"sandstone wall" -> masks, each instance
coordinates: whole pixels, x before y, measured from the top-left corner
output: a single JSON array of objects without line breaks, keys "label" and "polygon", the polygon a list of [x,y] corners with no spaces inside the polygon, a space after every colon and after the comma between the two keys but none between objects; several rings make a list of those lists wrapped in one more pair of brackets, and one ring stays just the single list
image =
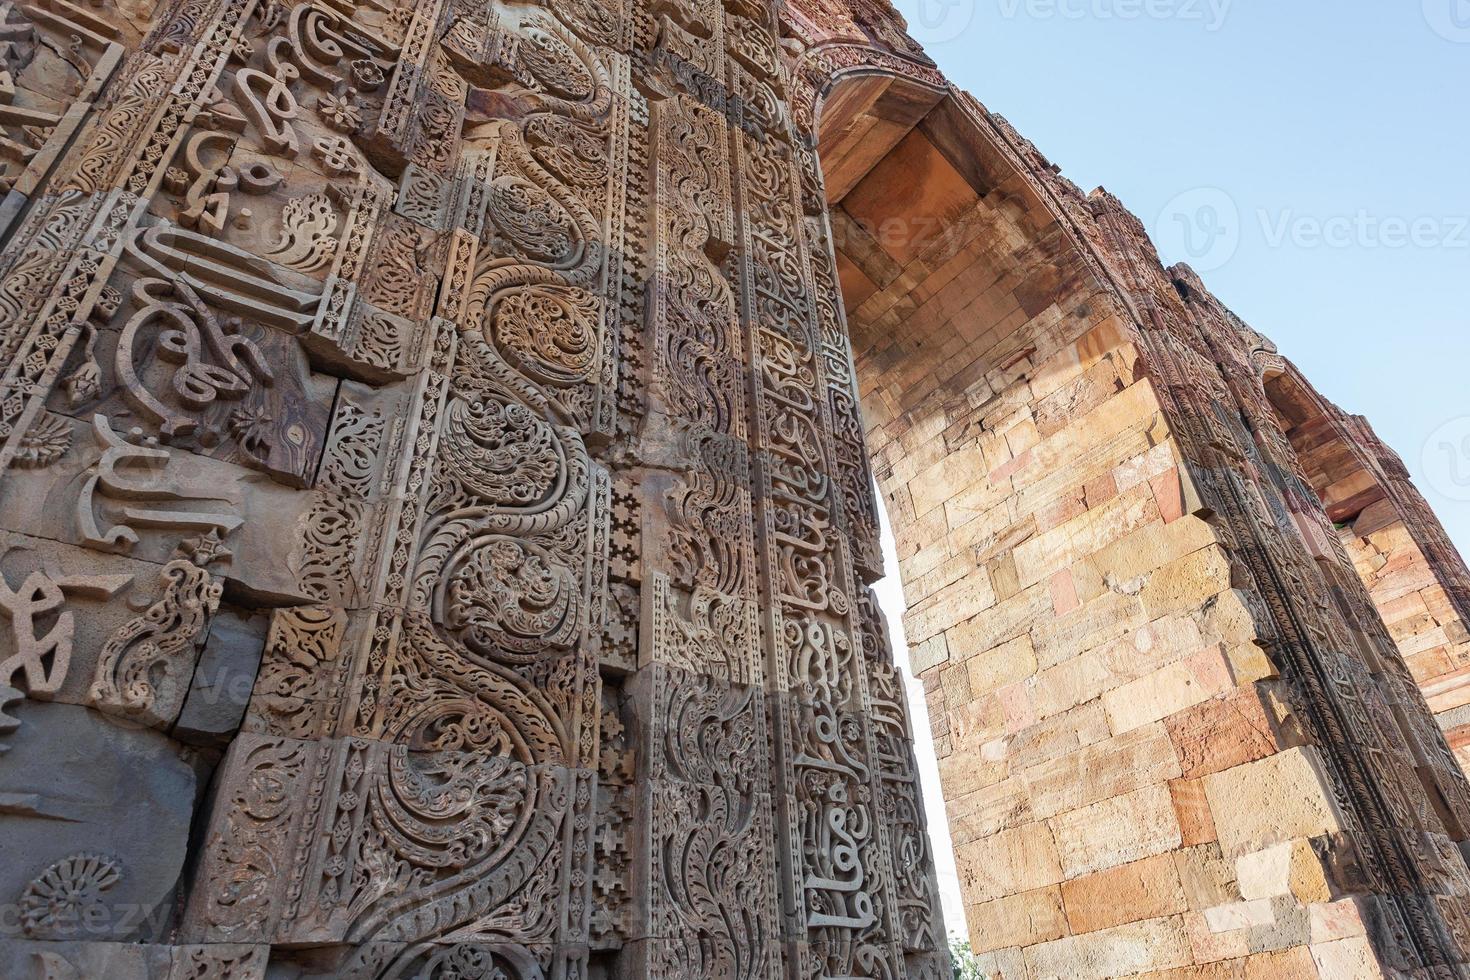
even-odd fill
[{"label": "sandstone wall", "polygon": [[[1322,465],[1267,392],[1280,364],[1271,346],[1216,302],[1188,269],[1163,270],[1137,221],[1103,191],[1085,197],[1003,122],[958,93],[937,108],[845,194],[834,213],[852,226],[838,241],[874,465],[898,538],[913,664],[925,682],[972,942],[988,972],[1004,977],[1456,975],[1464,969],[1465,781],[1382,618],[1391,584],[1358,576],[1330,518],[1339,501],[1307,475]],[[1421,552],[1413,581],[1433,597],[1437,582]],[[901,212],[921,234],[893,234]],[[916,172],[923,192],[904,190]]]}]

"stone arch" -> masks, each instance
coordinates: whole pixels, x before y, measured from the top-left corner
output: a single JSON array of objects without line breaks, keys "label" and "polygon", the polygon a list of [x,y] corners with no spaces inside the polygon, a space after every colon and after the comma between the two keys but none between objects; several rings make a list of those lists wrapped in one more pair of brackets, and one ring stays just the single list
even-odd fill
[{"label": "stone arch", "polygon": [[[1251,362],[1261,339],[1220,304],[1187,268],[1164,269],[1138,220],[1104,190],[1085,195],[1007,124],[965,93],[927,84],[921,63],[852,42],[812,47],[799,60],[813,107],[810,141],[817,155],[872,461],[897,539],[914,668],[925,684],[973,945],[996,975],[1116,975],[1254,958],[1300,975],[1334,975],[1356,961],[1381,970],[1456,968],[1465,958],[1449,881],[1409,838],[1456,864],[1467,788],[1332,526],[1320,495],[1291,492],[1297,449],[1276,426],[1272,400]],[[1342,436],[1371,455],[1368,430],[1347,426]]]},{"label": "stone arch", "polygon": [[1427,502],[1412,483],[1401,459],[1379,438],[1366,418],[1350,415],[1321,395],[1292,362],[1267,348],[1255,357],[1267,397],[1300,465],[1300,475],[1292,474],[1321,506],[1440,727],[1464,769],[1470,757],[1470,574]]}]

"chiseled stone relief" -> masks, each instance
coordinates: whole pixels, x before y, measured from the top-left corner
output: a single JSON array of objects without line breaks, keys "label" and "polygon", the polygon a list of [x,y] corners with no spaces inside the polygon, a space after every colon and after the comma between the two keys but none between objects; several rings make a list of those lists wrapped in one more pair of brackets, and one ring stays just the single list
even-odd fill
[{"label": "chiseled stone relief", "polygon": [[0,836],[4,976],[449,978],[944,978],[947,966],[903,699],[866,583],[881,573],[857,393],[808,142],[787,109],[793,83],[773,5],[754,3],[177,0],[97,5],[44,0],[5,7],[0,285],[0,527],[4,527]]},{"label": "chiseled stone relief", "polygon": [[[1449,684],[1435,708],[1462,706],[1448,663],[1403,665],[1392,642],[1470,622],[1463,566],[1382,452],[1372,459],[1400,523],[1348,509],[1367,535],[1403,526],[1459,618],[1383,630],[1390,587],[1351,576],[1365,545],[1329,534],[1335,472],[1267,384],[1287,370],[1183,270],[1167,278],[1120,206],[1075,193],[1032,148],[946,81],[877,0],[124,0],[0,5],[0,946],[0,976],[126,980],[945,980],[950,971],[903,684],[871,586],[882,574],[874,477],[893,503],[951,813],[962,844],[969,921],[998,976],[1103,975],[1301,953],[1284,967],[1347,961],[1451,976],[1467,948],[1464,782],[1412,680]],[[884,256],[860,229],[879,156],[927,168],[924,145],[947,156],[967,190],[941,216],[952,234]],[[1188,657],[1190,700],[1164,684],[1047,708],[1044,683],[1135,603],[1172,609],[1124,659],[1139,681]],[[1291,792],[1288,878],[1319,884],[1320,896],[1268,894],[1240,868],[1282,842],[1222,810],[1206,829],[1199,803],[1249,784],[1248,764]],[[1081,553],[1106,535],[1067,523],[1115,498],[1134,508],[1110,527],[1175,526],[1142,552]],[[994,321],[937,331],[924,303],[935,275],[999,302]],[[1274,714],[1246,735],[1179,716],[1269,693]],[[1175,900],[1142,878],[1096,879],[1139,858],[1193,869]],[[1148,577],[1183,544],[1212,549],[1191,586]],[[951,193],[935,169],[878,197]],[[1146,377],[1160,393],[1146,427],[1129,414]],[[1099,428],[1066,429],[1118,396]],[[1295,935],[1330,912],[1329,938]],[[990,504],[984,535],[960,527]]]}]

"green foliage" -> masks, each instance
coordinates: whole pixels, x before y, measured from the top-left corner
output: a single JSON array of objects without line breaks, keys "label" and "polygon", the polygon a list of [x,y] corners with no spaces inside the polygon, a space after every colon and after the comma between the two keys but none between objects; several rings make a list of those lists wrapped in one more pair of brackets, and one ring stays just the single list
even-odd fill
[{"label": "green foliage", "polygon": [[957,936],[951,936],[950,941],[950,950],[953,968],[953,980],[985,980],[984,976],[968,941]]}]

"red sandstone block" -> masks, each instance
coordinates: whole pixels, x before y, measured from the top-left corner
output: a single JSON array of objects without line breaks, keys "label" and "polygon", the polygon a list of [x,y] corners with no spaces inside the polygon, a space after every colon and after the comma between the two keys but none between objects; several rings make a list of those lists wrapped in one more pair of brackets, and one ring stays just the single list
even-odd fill
[{"label": "red sandstone block", "polygon": [[1144,919],[1150,919],[1182,912],[1188,907],[1172,854],[1166,853],[1062,883],[1062,900],[1073,935],[1097,931]]},{"label": "red sandstone block", "polygon": [[1276,751],[1276,740],[1264,708],[1252,687],[1237,689],[1222,699],[1207,701],[1167,718],[1164,723],[1178,752],[1184,778],[1193,779],[1265,757]]},{"label": "red sandstone block", "polygon": [[1064,615],[1078,608],[1080,604],[1078,600],[1074,581],[1070,569],[1063,569],[1052,576],[1050,582],[1054,610],[1057,616]]},{"label": "red sandstone block", "polygon": [[1202,781],[1195,779],[1175,779],[1169,781],[1169,788],[1180,827],[1183,847],[1194,846],[1217,841],[1217,834]]},{"label": "red sandstone block", "polygon": [[1084,489],[1084,497],[1086,505],[1089,509],[1103,504],[1117,496],[1118,492],[1116,481],[1112,473],[1108,472],[1088,483]]},{"label": "red sandstone block", "polygon": [[1171,523],[1184,515],[1184,504],[1178,468],[1174,467],[1167,471],[1152,478],[1150,484],[1157,504],[1165,523]]}]

